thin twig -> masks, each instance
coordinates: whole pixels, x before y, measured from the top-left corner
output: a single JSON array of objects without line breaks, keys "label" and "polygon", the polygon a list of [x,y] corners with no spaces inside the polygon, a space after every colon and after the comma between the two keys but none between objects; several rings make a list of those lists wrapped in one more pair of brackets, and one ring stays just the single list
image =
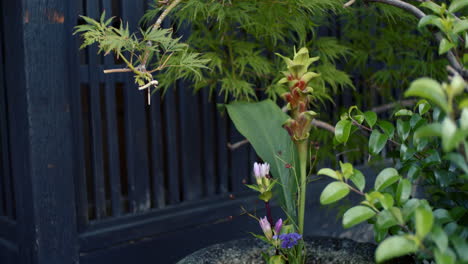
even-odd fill
[{"label": "thin twig", "polygon": [[115,73],[119,73],[132,72],[132,70],[128,68],[122,68],[120,69],[109,69],[102,71],[106,74]]},{"label": "thin twig", "polygon": [[249,143],[250,142],[246,139],[243,140],[235,143],[234,144],[228,143],[227,146],[230,150],[234,150],[244,145]]},{"label": "thin twig", "polygon": [[[416,7],[408,3],[398,0],[364,0],[367,2],[372,2],[381,3],[397,7],[406,11],[412,14],[419,19],[427,15],[425,13]],[[451,50],[447,54],[447,58],[449,62],[452,66],[459,74],[465,78],[468,78],[468,70],[464,69],[464,67],[458,60]],[[435,36],[439,43],[443,38],[439,32],[435,34]]]},{"label": "thin twig", "polygon": [[355,3],[356,0],[350,0],[350,1],[344,4],[343,7],[346,8],[350,6]]},{"label": "thin twig", "polygon": [[405,106],[403,107],[411,106],[417,101],[413,99],[407,99],[409,100],[404,100],[387,104],[382,105],[374,107],[371,110],[374,112],[379,113],[387,111],[394,108],[398,106]]},{"label": "thin twig", "polygon": [[139,88],[137,89],[142,90],[152,87],[150,86],[156,86],[160,83],[156,80],[153,80],[144,85],[139,87]]},{"label": "thin twig", "polygon": [[330,131],[331,133],[335,133],[335,127],[332,125],[322,121],[315,119],[313,119],[311,123],[316,127],[324,129]]}]

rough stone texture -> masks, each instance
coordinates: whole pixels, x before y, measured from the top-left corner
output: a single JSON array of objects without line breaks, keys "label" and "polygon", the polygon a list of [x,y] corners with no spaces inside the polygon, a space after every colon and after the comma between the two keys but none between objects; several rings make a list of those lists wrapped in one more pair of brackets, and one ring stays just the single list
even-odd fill
[{"label": "rough stone texture", "polygon": [[[308,255],[307,264],[369,264],[374,263],[374,253],[376,245],[368,243],[361,243],[348,239],[343,239],[323,237],[306,237],[306,244]],[[247,238],[214,245],[195,252],[178,262],[178,264],[265,264],[261,256],[261,252],[268,250],[268,245],[254,238]],[[388,262],[397,264],[414,263],[409,258]]]}]

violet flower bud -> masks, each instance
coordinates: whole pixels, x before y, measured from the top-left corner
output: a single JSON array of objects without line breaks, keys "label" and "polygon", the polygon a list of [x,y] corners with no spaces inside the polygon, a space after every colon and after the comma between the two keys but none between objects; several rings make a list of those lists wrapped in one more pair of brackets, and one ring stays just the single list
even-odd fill
[{"label": "violet flower bud", "polygon": [[282,226],[283,222],[281,218],[278,220],[277,221],[274,227],[274,231],[277,236],[281,231]]},{"label": "violet flower bud", "polygon": [[267,163],[256,163],[255,161],[253,171],[256,178],[257,183],[260,185],[262,182],[262,178],[265,178],[269,173],[270,165]]},{"label": "violet flower bud", "polygon": [[262,230],[265,236],[268,240],[272,239],[273,234],[271,228],[271,226],[267,218],[268,217],[263,217],[265,218],[260,218],[259,223]]}]

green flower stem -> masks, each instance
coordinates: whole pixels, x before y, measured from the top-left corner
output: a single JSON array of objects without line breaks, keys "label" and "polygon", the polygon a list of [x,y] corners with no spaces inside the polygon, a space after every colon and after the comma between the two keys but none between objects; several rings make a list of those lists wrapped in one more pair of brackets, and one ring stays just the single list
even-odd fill
[{"label": "green flower stem", "polygon": [[[298,216],[298,229],[299,234],[303,235],[304,231],[304,217],[305,213],[306,193],[307,178],[308,146],[308,140],[304,139],[296,142],[298,153],[300,169],[300,188],[299,193]],[[303,238],[299,244],[298,250],[300,258],[299,263],[304,263],[306,256],[304,244],[304,240]]]}]

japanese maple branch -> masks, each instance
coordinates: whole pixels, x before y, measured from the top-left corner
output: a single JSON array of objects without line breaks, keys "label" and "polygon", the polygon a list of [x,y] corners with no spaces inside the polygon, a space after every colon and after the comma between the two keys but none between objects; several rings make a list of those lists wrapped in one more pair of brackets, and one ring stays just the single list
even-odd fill
[{"label": "japanese maple branch", "polygon": [[[398,0],[363,0],[366,2],[372,2],[381,3],[397,7],[406,11],[412,14],[419,19],[427,15],[425,13],[416,7],[408,3]],[[464,69],[463,65],[460,63],[452,51],[448,51],[447,54],[447,58],[452,67],[457,70],[461,76],[468,79],[468,70]],[[439,33],[435,33],[435,37],[439,43],[443,38],[442,35],[438,32]]]}]

